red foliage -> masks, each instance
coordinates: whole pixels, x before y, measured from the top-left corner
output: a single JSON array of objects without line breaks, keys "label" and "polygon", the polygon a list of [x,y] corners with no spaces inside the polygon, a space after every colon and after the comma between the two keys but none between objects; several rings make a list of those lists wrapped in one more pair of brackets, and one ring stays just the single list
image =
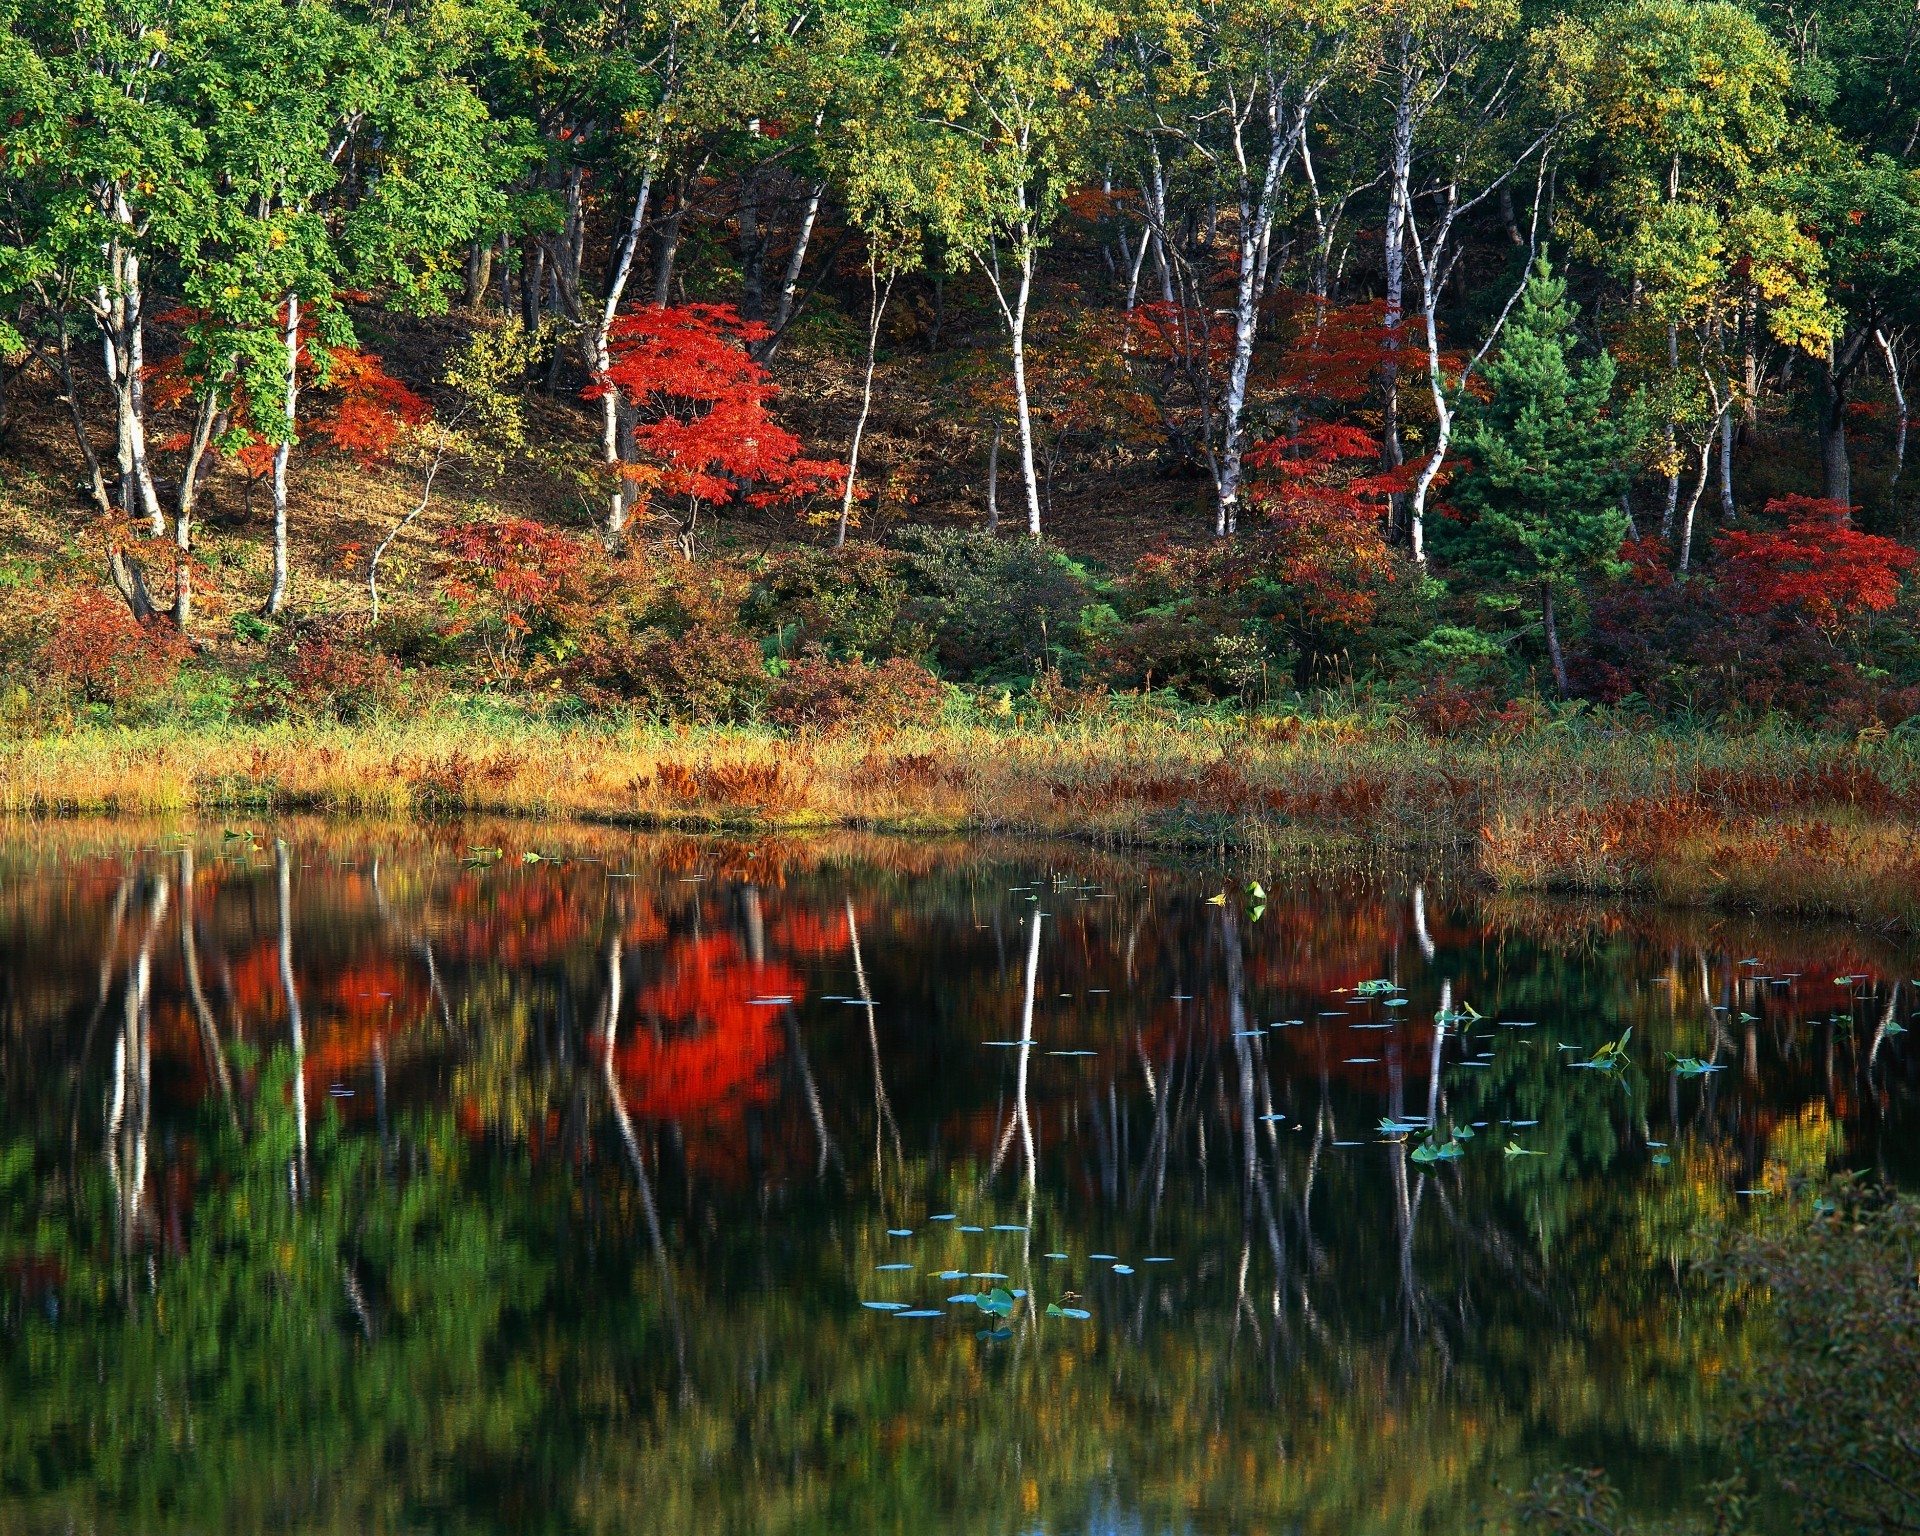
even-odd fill
[{"label": "red foliage", "polygon": [[1256,445],[1245,456],[1254,477],[1247,490],[1250,503],[1266,513],[1276,533],[1282,576],[1300,592],[1306,611],[1319,622],[1353,626],[1366,623],[1376,610],[1379,591],[1393,564],[1382,532],[1386,497],[1404,483],[1405,471],[1378,472],[1379,445],[1369,432],[1347,424],[1310,424],[1293,434]]},{"label": "red foliage", "polygon": [[623,474],[668,496],[721,505],[738,497],[755,506],[771,505],[840,486],[843,469],[836,464],[802,457],[800,439],[777,424],[768,410],[779,391],[746,346],[771,334],[765,326],[742,320],[730,305],[693,304],[676,308],[645,308],[617,322],[611,335],[613,360],[605,375],[584,392],[592,399],[616,386],[639,414],[633,440],[648,463],[624,468]]},{"label": "red foliage", "polygon": [[1390,359],[1397,362],[1401,374],[1424,374],[1428,365],[1424,342],[1417,340],[1411,317],[1403,317],[1397,336],[1387,326],[1384,300],[1341,306],[1330,305],[1307,295],[1289,295],[1291,337],[1280,362],[1274,383],[1281,391],[1299,401],[1335,414],[1356,409],[1378,388],[1380,376]]},{"label": "red foliage", "polygon": [[1849,525],[1849,508],[1838,502],[1795,495],[1768,501],[1765,514],[1786,519],[1785,529],[1765,532],[1727,531],[1714,543],[1723,565],[1722,582],[1734,611],[1749,615],[1767,614],[1800,617],[1822,631],[1835,630],[1860,613],[1886,611],[1896,600],[1900,573],[1915,565],[1916,553],[1893,540],[1859,532]]},{"label": "red foliage", "polygon": [[185,639],[158,618],[142,626],[123,603],[100,592],[85,592],[73,598],[61,610],[52,633],[38,651],[42,672],[65,683],[90,702],[113,703],[157,692],[169,684],[189,652]]},{"label": "red foliage", "polygon": [[368,353],[339,347],[330,351],[325,390],[333,399],[332,409],[307,423],[311,431],[368,467],[389,458],[408,428],[424,423],[432,411],[427,401],[387,373],[379,359]]},{"label": "red foliage", "polygon": [[780,1006],[754,1000],[776,997],[799,997],[804,989],[800,976],[778,960],[752,965],[732,935],[707,935],[679,942],[664,960],[660,978],[635,1000],[639,1022],[623,1031],[615,1060],[636,1117],[701,1121],[700,1129],[712,1131],[711,1120],[771,1098],[777,1086],[769,1070],[784,1046]]},{"label": "red foliage", "polygon": [[489,597],[511,638],[522,636],[539,616],[550,612],[580,567],[585,553],[576,539],[531,520],[511,518],[465,524],[445,531],[439,539],[450,593],[465,604]]}]

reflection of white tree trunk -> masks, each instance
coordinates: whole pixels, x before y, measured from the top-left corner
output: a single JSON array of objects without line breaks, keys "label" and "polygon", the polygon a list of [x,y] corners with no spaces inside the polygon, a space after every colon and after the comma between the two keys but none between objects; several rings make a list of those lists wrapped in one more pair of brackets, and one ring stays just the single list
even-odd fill
[{"label": "reflection of white tree trunk", "polygon": [[1869,1054],[1868,1067],[1870,1072],[1886,1038],[1889,1028],[1895,1020],[1901,987],[1901,983],[1896,980],[1889,991],[1886,1002]]},{"label": "reflection of white tree trunk", "polygon": [[1442,1056],[1448,1026],[1447,1017],[1452,1011],[1451,979],[1444,979],[1442,983],[1440,1005],[1433,1032],[1427,1114],[1427,1122],[1430,1129],[1436,1127],[1440,1105]]},{"label": "reflection of white tree trunk", "polygon": [[1413,893],[1412,903],[1416,940],[1424,958],[1431,963],[1435,956],[1435,947],[1428,928],[1423,886],[1416,884]]},{"label": "reflection of white tree trunk", "polygon": [[278,953],[280,978],[288,1014],[291,1046],[294,1063],[293,1092],[296,1122],[297,1163],[293,1176],[295,1199],[304,1198],[308,1183],[308,1150],[304,1026],[301,1005],[293,968],[291,909],[291,870],[289,849],[284,839],[276,839],[276,863],[278,906]]},{"label": "reflection of white tree trunk", "polygon": [[146,928],[124,989],[122,1029],[116,1041],[105,1116],[105,1154],[115,1193],[119,1246],[123,1254],[130,1251],[138,1231],[144,1206],[151,1113],[151,953],[168,904],[169,889],[164,879],[158,883],[151,898]]},{"label": "reflection of white tree trunk", "polygon": [[79,1189],[78,1163],[78,1139],[81,1099],[80,1087],[96,1031],[105,1015],[133,882],[130,878],[122,877],[111,907],[111,920],[107,938],[101,948],[98,972],[96,1001],[83,1034],[74,1073],[75,1088],[71,1098],[69,1121],[69,1185],[75,1190]]},{"label": "reflection of white tree trunk", "polygon": [[1009,1122],[999,1141],[989,1172],[989,1178],[997,1174],[1016,1130],[1020,1133],[1026,1165],[1026,1178],[1030,1191],[1036,1182],[1035,1146],[1028,1104],[1029,1063],[1032,1043],[1038,957],[1040,945],[1040,926],[1043,914],[1035,912],[1029,916],[1029,943],[1026,967],[1021,1031],[1016,1078],[1014,1118]]},{"label": "reflection of white tree trunk", "polygon": [[878,1039],[874,1003],[864,966],[854,906],[850,896],[846,900],[845,909],[859,995],[865,1012],[872,1063],[876,1112],[875,1141],[875,1165],[883,1210],[885,1205],[883,1166],[883,1131],[890,1134],[904,1186],[905,1163],[900,1134],[885,1086]]},{"label": "reflection of white tree trunk", "polygon": [[683,1393],[687,1387],[685,1342],[650,1179],[629,1112],[625,1106],[615,1069],[615,1055],[623,992],[623,942],[616,921],[615,929],[608,942],[606,970],[607,990],[603,1034],[605,1042],[603,1064],[609,1101],[634,1177],[675,1340],[677,1362]]},{"label": "reflection of white tree trunk", "polygon": [[218,1030],[201,981],[197,947],[195,903],[195,879],[193,851],[190,846],[182,848],[179,857],[180,900],[179,915],[179,938],[185,979],[208,1067],[227,1106],[230,1120],[237,1125],[237,1116],[233,1107],[231,1076]]}]

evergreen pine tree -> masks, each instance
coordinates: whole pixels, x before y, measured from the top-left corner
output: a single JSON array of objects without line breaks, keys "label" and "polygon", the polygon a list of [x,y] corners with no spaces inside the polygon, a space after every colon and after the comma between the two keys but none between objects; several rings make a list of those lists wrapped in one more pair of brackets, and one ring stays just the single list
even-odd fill
[{"label": "evergreen pine tree", "polygon": [[1619,573],[1618,550],[1631,525],[1622,504],[1635,437],[1633,408],[1619,414],[1610,407],[1616,369],[1605,351],[1576,368],[1568,359],[1576,341],[1565,282],[1554,277],[1543,254],[1507,330],[1501,350],[1486,370],[1490,397],[1471,412],[1459,440],[1472,465],[1451,498],[1458,517],[1436,519],[1433,542],[1439,556],[1496,582],[1536,588],[1556,685],[1563,698],[1569,686],[1556,619],[1555,590],[1574,588],[1587,576]]}]

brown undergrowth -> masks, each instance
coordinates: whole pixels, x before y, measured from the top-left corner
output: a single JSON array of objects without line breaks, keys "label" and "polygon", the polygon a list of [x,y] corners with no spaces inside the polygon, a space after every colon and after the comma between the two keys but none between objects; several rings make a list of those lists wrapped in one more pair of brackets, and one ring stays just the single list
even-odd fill
[{"label": "brown undergrowth", "polygon": [[754,729],[676,730],[483,723],[426,719],[354,725],[278,726],[199,731],[100,729],[22,740],[0,747],[0,810],[22,816],[304,813],[420,818],[489,814],[654,827],[865,827],[912,831],[997,831],[1131,844],[1266,847],[1305,835],[1376,847],[1449,850],[1500,889],[1638,894],[1673,903],[1846,917],[1920,928],[1920,765],[1901,742],[1543,729],[1477,741],[1435,741],[1412,729],[1336,721],[1064,722],[1041,726],[960,725],[888,732],[786,735]]}]

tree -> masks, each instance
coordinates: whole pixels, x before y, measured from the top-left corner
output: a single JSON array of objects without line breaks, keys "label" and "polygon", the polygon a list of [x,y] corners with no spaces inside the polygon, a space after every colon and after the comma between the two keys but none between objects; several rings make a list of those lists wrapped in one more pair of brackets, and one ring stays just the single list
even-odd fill
[{"label": "tree", "polygon": [[[1133,124],[1147,172],[1143,185],[1164,187],[1159,172],[1164,145],[1183,145],[1212,183],[1223,184],[1237,215],[1231,264],[1230,334],[1220,352],[1226,376],[1216,384],[1204,368],[1201,446],[1215,487],[1214,534],[1224,537],[1236,531],[1242,489],[1250,374],[1262,311],[1280,251],[1274,233],[1285,210],[1288,172],[1302,154],[1311,117],[1331,82],[1348,68],[1357,30],[1356,7],[1347,3],[1303,5],[1294,0],[1260,0],[1253,4],[1200,0],[1196,3],[1148,7],[1132,37],[1133,53],[1143,62],[1135,90],[1145,106]],[[1166,227],[1164,192],[1144,200],[1153,238],[1164,252],[1178,250]],[[1212,327],[1202,317],[1180,314],[1164,333],[1187,351],[1188,336],[1211,338]],[[1189,282],[1180,286],[1203,304],[1207,302]]]},{"label": "tree", "polygon": [[1039,254],[1085,155],[1083,135],[1092,105],[1092,70],[1114,29],[1112,14],[1084,0],[1036,0],[1028,5],[999,0],[940,0],[912,12],[902,27],[903,78],[917,109],[922,133],[895,148],[924,190],[929,222],[959,262],[972,261],[987,282],[1009,340],[1028,533],[1041,536],[1041,499],[1027,377],[1027,326]]},{"label": "tree", "polygon": [[618,389],[635,416],[631,436],[638,462],[621,469],[631,495],[685,502],[685,519],[670,511],[684,553],[691,559],[700,507],[738,499],[764,507],[839,485],[843,469],[832,462],[804,458],[800,440],[773,420],[769,407],[779,392],[748,348],[769,333],[766,326],[741,320],[732,306],[698,304],[675,308],[647,308],[617,321],[610,335],[611,364],[589,394]]},{"label": "tree", "polygon": [[1577,174],[1570,178],[1566,232],[1575,255],[1610,271],[1627,292],[1629,320],[1642,332],[1639,373],[1656,386],[1666,442],[1658,463],[1667,481],[1661,536],[1674,533],[1684,460],[1679,431],[1691,428],[1699,445],[1699,472],[1681,540],[1683,562],[1690,548],[1692,515],[1704,488],[1716,436],[1720,439],[1723,513],[1732,515],[1731,414],[1737,395],[1757,388],[1756,366],[1737,384],[1732,354],[1744,346],[1750,359],[1768,340],[1818,356],[1826,351],[1833,315],[1822,294],[1823,253],[1806,232],[1806,197],[1796,192],[1789,101],[1793,80],[1790,60],[1749,13],[1732,4],[1631,0],[1602,13],[1590,28],[1570,27],[1557,36],[1559,85],[1579,112]]},{"label": "tree", "polygon": [[1624,571],[1616,556],[1630,524],[1619,502],[1628,481],[1628,460],[1636,444],[1632,410],[1618,413],[1613,407],[1614,366],[1605,351],[1575,368],[1569,358],[1576,339],[1564,281],[1555,278],[1544,255],[1540,257],[1499,352],[1487,369],[1488,399],[1468,414],[1460,441],[1473,462],[1455,494],[1457,516],[1434,524],[1436,551],[1448,559],[1497,581],[1529,584],[1536,589],[1557,690],[1565,697],[1569,686],[1558,634],[1554,589],[1576,586],[1583,577]]}]

